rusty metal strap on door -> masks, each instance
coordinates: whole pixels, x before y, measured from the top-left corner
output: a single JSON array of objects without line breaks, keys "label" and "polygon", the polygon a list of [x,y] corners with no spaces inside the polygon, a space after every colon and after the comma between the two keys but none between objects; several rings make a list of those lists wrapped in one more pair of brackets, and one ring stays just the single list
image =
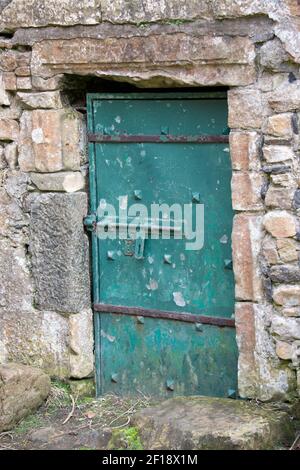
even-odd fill
[{"label": "rusty metal strap on door", "polygon": [[166,135],[126,135],[128,134],[111,135],[88,133],[88,141],[96,143],[164,143],[185,143],[183,144],[191,143],[196,144],[219,143],[229,143],[229,135],[194,135],[189,136],[173,135],[168,134]]},{"label": "rusty metal strap on door", "polygon": [[138,307],[118,306],[109,304],[99,303],[94,305],[94,311],[98,312],[114,314],[134,316],[140,316],[153,318],[160,319],[164,319],[184,322],[189,323],[199,323],[217,326],[222,327],[228,327],[235,328],[235,323],[234,319],[227,318],[193,314],[185,312],[175,312]]}]

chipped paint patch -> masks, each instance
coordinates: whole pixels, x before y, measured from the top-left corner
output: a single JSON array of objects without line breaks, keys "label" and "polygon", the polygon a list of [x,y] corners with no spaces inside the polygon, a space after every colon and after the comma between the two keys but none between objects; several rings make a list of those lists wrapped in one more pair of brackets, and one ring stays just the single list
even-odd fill
[{"label": "chipped paint patch", "polygon": [[110,342],[114,342],[116,338],[117,337],[112,336],[108,334],[103,330],[101,330],[101,337],[105,338]]},{"label": "chipped paint patch", "polygon": [[173,292],[173,299],[176,305],[180,307],[184,307],[186,304],[186,302],[181,292]]},{"label": "chipped paint patch", "polygon": [[149,284],[146,285],[147,289],[150,290],[157,290],[158,288],[158,282],[156,280],[152,279],[151,278]]},{"label": "chipped paint patch", "polygon": [[226,244],[228,243],[228,237],[225,233],[220,239],[219,241],[221,242],[219,243]]}]

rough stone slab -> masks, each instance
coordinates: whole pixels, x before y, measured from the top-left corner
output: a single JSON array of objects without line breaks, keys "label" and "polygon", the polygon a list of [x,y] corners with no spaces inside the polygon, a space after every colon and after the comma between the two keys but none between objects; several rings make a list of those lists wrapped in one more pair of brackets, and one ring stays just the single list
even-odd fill
[{"label": "rough stone slab", "polygon": [[251,450],[272,449],[281,444],[283,439],[293,437],[293,429],[291,421],[287,413],[276,411],[270,406],[253,404],[244,401],[206,397],[178,397],[166,401],[156,406],[141,411],[133,419],[133,424],[138,428],[144,448],[151,450]]},{"label": "rough stone slab", "polygon": [[92,375],[94,367],[93,350],[93,312],[89,309],[74,315],[70,315],[69,320],[69,336],[70,358],[70,377],[78,379]]},{"label": "rough stone slab", "polygon": [[37,93],[27,93],[21,92],[17,93],[17,95],[24,107],[28,109],[35,109],[39,108],[44,109],[55,109],[62,108],[62,104],[59,91],[44,91]]},{"label": "rough stone slab", "polygon": [[0,365],[0,431],[12,429],[19,421],[39,407],[47,397],[50,391],[50,377],[38,369],[19,364],[11,363]]},{"label": "rough stone slab", "polygon": [[56,173],[31,173],[30,176],[31,182],[41,191],[46,191],[50,192],[54,191],[67,192],[75,192],[84,189],[85,184],[85,180],[81,172],[60,172]]},{"label": "rough stone slab", "polygon": [[56,0],[48,0],[45,4],[45,0],[11,0],[4,8],[0,17],[0,22],[3,29],[16,29],[21,26],[26,27],[34,26],[35,27],[41,27],[50,24],[55,24],[67,26],[80,23],[83,24],[94,24],[101,21],[101,7],[100,9],[101,0],[92,0],[87,2],[86,0],[70,0],[66,1]]},{"label": "rough stone slab", "polygon": [[[93,39],[81,38],[66,40],[46,40],[35,44],[33,48],[32,63],[33,74],[46,78],[59,73],[65,73],[96,74],[100,76],[124,77],[125,81],[144,81],[160,77],[166,79],[173,80],[178,83],[203,84],[248,84],[253,82],[255,77],[254,62],[254,47],[249,38],[242,37],[202,36],[197,37],[191,34],[180,33],[166,34],[160,35],[150,35],[146,37],[135,35],[127,38],[121,37],[111,37],[103,39]],[[126,66],[131,63],[130,69]]]},{"label": "rough stone slab", "polygon": [[289,283],[300,282],[300,267],[297,265],[278,265],[276,266],[272,266],[270,270],[269,275],[271,279],[273,282],[284,283]]},{"label": "rough stone slab", "polygon": [[35,198],[31,208],[31,232],[30,247],[32,258],[33,275],[36,292],[36,303],[39,309],[43,309],[69,313],[77,313],[90,306],[89,281],[88,248],[87,236],[84,234],[83,219],[87,211],[87,195],[79,192],[72,194],[60,194],[56,193],[42,194]]}]

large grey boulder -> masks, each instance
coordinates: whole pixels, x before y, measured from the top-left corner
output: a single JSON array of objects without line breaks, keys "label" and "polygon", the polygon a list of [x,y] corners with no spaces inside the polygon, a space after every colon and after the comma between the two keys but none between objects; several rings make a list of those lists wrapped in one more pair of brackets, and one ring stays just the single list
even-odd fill
[{"label": "large grey boulder", "polygon": [[0,432],[6,430],[12,429],[19,421],[37,409],[47,397],[50,391],[50,377],[40,370],[32,367],[14,363],[0,365]]}]

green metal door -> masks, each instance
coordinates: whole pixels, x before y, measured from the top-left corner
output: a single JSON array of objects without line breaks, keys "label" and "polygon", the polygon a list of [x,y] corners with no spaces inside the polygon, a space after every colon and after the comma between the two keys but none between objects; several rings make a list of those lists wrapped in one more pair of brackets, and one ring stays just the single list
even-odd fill
[{"label": "green metal door", "polygon": [[[123,395],[143,393],[159,396],[171,396],[175,394],[225,396],[235,394],[237,372],[237,356],[233,315],[234,307],[234,286],[231,257],[232,211],[230,189],[231,170],[228,140],[226,95],[219,93],[162,94],[143,93],[126,95],[88,94],[88,115],[91,211],[85,222],[93,237],[93,277],[97,395],[112,392]],[[197,249],[187,249],[187,235],[178,233],[180,224],[185,223],[185,212],[163,211],[174,204],[196,211],[197,206],[204,208],[204,244],[194,245]],[[136,205],[145,207],[144,224],[137,227],[132,216],[125,220],[120,215]],[[107,217],[107,206],[117,207],[115,215]],[[154,205],[162,208],[154,220],[151,210]],[[137,233],[136,239],[128,232],[130,220]]]}]

